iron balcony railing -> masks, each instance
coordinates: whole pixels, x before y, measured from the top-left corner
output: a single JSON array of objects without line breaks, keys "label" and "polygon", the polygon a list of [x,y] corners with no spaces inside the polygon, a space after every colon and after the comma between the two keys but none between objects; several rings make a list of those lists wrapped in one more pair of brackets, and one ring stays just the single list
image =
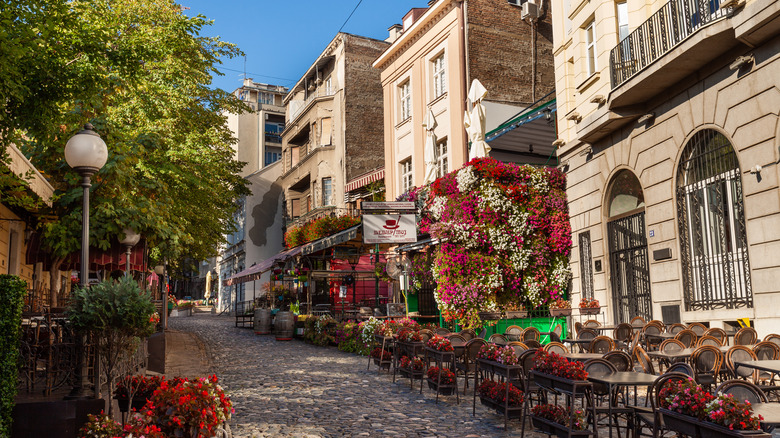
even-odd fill
[{"label": "iron balcony railing", "polygon": [[720,0],[671,0],[642,24],[621,41],[611,50],[610,57],[611,83],[613,89],[617,87],[659,58],[670,51],[675,46],[686,39],[705,25],[729,16],[733,8],[720,8]]}]

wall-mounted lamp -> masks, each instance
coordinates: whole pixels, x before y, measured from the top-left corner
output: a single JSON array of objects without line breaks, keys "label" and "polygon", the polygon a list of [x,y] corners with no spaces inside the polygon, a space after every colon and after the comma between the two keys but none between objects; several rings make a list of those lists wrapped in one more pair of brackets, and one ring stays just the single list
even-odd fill
[{"label": "wall-mounted lamp", "polygon": [[556,139],[553,143],[552,141],[552,146],[556,147],[557,148],[563,147],[566,143],[563,139]]},{"label": "wall-mounted lamp", "polygon": [[599,105],[603,105],[605,102],[606,104],[606,98],[602,95],[596,95],[589,101],[592,103],[598,104]]},{"label": "wall-mounted lamp", "polygon": [[754,54],[748,54],[750,55],[745,55],[737,57],[729,66],[730,70],[735,71],[740,69],[751,64],[753,64],[754,60]]},{"label": "wall-mounted lamp", "polygon": [[545,117],[545,118],[548,123],[552,123],[553,122],[552,115],[552,109],[548,107],[544,109]]}]

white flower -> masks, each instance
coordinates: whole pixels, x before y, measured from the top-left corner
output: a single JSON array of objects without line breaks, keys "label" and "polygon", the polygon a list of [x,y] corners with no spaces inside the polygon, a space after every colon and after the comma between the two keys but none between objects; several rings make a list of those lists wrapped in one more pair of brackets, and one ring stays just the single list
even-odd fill
[{"label": "white flower", "polygon": [[456,180],[458,184],[458,188],[461,193],[464,193],[470,191],[472,187],[477,180],[477,175],[475,174],[472,166],[468,166],[458,171],[456,176]]}]

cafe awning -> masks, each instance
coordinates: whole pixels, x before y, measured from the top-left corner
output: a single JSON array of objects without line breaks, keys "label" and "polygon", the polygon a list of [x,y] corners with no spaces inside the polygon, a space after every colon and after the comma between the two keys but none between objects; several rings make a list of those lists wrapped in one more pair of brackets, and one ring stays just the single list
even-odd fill
[{"label": "cafe awning", "polygon": [[262,274],[272,269],[276,263],[298,255],[304,247],[302,245],[291,249],[286,249],[281,251],[275,255],[261,262],[235,274],[223,281],[223,285],[229,286],[257,280],[261,278]]},{"label": "cafe awning", "polygon": [[358,232],[363,224],[359,224],[352,227],[329,236],[317,240],[303,246],[302,253],[304,255],[309,255],[357,238]]}]

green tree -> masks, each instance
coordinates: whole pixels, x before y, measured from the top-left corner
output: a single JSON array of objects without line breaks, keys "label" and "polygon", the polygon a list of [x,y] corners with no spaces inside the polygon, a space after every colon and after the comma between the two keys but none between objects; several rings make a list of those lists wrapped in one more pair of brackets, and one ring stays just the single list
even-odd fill
[{"label": "green tree", "polygon": [[203,16],[187,17],[178,4],[168,0],[12,0],[0,14],[0,91],[7,96],[0,120],[0,142],[15,142],[57,189],[52,214],[56,219],[42,226],[44,243],[55,259],[52,275],[66,255],[80,248],[81,202],[80,177],[64,163],[64,143],[87,122],[91,122],[109,146],[109,161],[92,180],[90,239],[92,246],[108,249],[127,226],[141,232],[159,256],[174,259],[186,255],[200,260],[214,255],[223,235],[231,231],[236,199],[249,193],[245,181],[237,175],[244,164],[234,159],[232,132],[227,127],[225,114],[245,112],[248,108],[228,92],[208,88],[222,58],[241,54],[235,46],[215,38],[199,36],[201,29],[210,24]]}]

